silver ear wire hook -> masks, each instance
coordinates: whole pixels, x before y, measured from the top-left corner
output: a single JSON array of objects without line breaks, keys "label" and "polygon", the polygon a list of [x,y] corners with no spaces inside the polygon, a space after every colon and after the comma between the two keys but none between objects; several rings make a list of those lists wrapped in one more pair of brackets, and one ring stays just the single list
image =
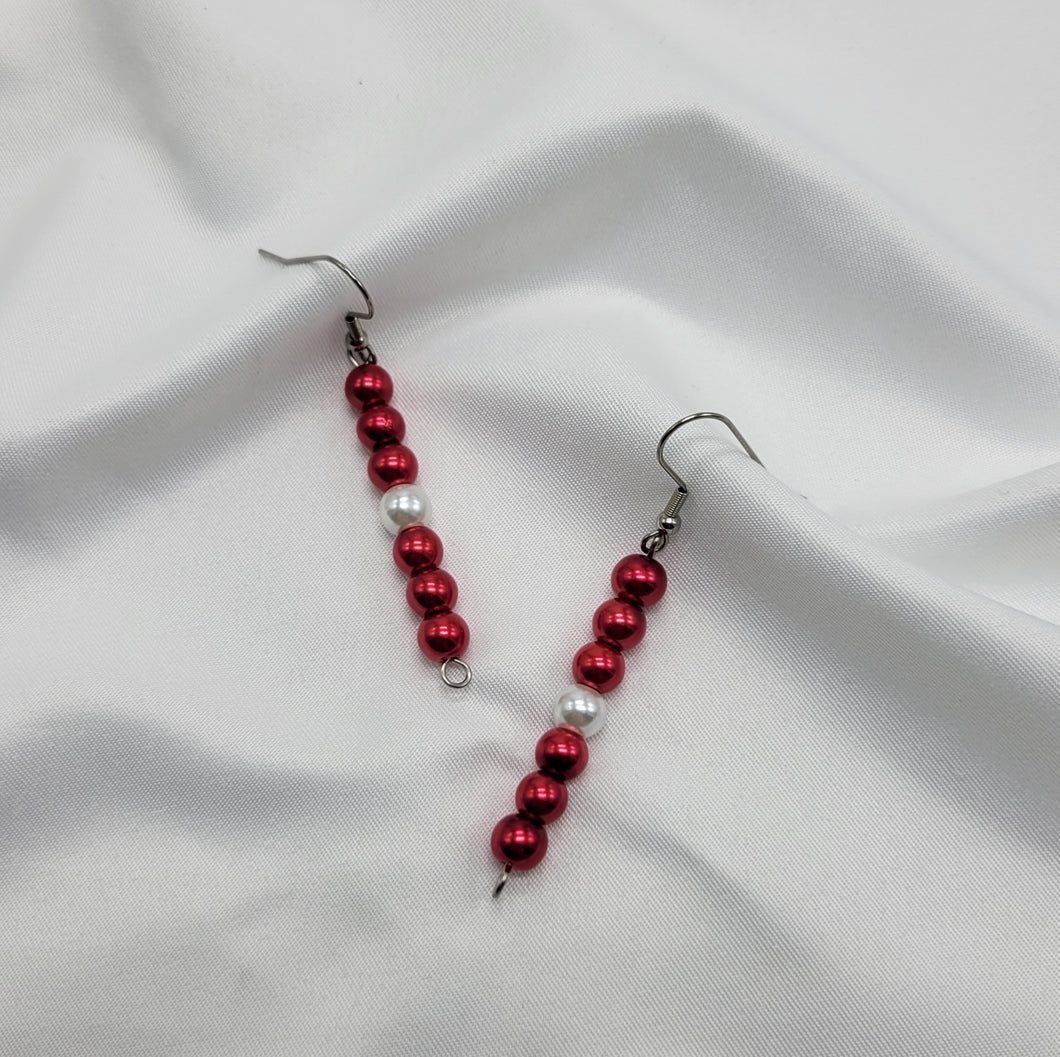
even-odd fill
[{"label": "silver ear wire hook", "polygon": [[657,460],[662,467],[676,483],[679,489],[687,494],[688,489],[686,484],[673,469],[663,456],[664,447],[668,439],[678,430],[685,425],[693,421],[703,419],[713,419],[721,422],[727,427],[749,456],[760,465],[764,465],[747,440],[730,419],[721,413],[713,412],[697,412],[682,418],[669,427],[662,436],[657,447]]},{"label": "silver ear wire hook", "polygon": [[679,513],[689,494],[688,486],[665,459],[663,453],[666,442],[675,432],[688,423],[701,419],[712,419],[722,422],[730,431],[751,459],[764,467],[762,462],[746,439],[730,419],[718,412],[699,412],[683,417],[668,428],[659,440],[657,448],[657,461],[677,485],[676,489],[658,517],[657,528],[642,539],[640,548],[650,557],[664,548],[670,535],[678,531],[681,523]]},{"label": "silver ear wire hook", "polygon": [[344,317],[348,330],[346,341],[347,354],[352,363],[358,364],[377,363],[376,357],[359,322],[373,318],[374,314],[374,305],[366,288],[346,264],[331,255],[322,254],[287,258],[259,247],[258,251],[261,256],[285,265],[302,264],[324,262],[333,265],[346,275],[364,298],[366,311],[349,310]]},{"label": "silver ear wire hook", "polygon": [[358,319],[372,319],[374,314],[374,308],[371,297],[365,287],[361,282],[344,263],[332,256],[324,254],[287,258],[259,247],[259,254],[268,259],[287,265],[321,262],[329,263],[341,270],[351,281],[362,295],[367,308],[367,312],[356,312],[351,310],[349,314]]}]

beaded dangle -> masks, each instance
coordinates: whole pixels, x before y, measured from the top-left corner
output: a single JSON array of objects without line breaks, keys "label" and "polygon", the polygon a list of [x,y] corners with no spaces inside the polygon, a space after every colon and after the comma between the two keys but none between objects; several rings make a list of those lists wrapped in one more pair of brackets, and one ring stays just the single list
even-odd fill
[{"label": "beaded dangle", "polygon": [[657,527],[642,538],[639,552],[622,558],[613,569],[611,580],[613,597],[599,606],[592,619],[593,640],[576,653],[572,666],[573,684],[561,693],[553,708],[554,727],[546,732],[537,743],[535,758],[538,769],[521,780],[515,794],[516,812],[501,819],[492,831],[491,851],[503,868],[494,890],[495,898],[502,891],[512,871],[527,871],[541,862],[549,846],[545,826],[561,817],[568,803],[567,781],[578,776],[588,763],[587,738],[599,732],[606,723],[607,711],[603,696],[619,685],[625,673],[624,652],[642,642],[647,626],[644,610],[660,602],[667,589],[667,573],[656,557],[680,526],[680,511],[689,494],[688,487],[663,457],[665,442],[682,426],[697,419],[715,419],[727,426],[749,456],[761,465],[759,458],[733,423],[719,412],[699,412],[680,419],[663,434],[657,446],[656,459],[678,486],[657,519]]},{"label": "beaded dangle", "polygon": [[378,515],[385,529],[395,536],[393,555],[395,563],[409,578],[406,593],[408,604],[421,619],[418,634],[419,649],[432,661],[439,664],[443,682],[456,689],[470,684],[473,670],[462,658],[471,640],[468,625],[454,610],[458,592],[455,580],[441,568],[443,545],[438,535],[426,525],[431,507],[426,491],[417,482],[418,462],[414,453],[403,443],[406,426],[402,415],[391,403],[394,387],[390,374],[381,367],[359,321],[373,318],[374,308],[367,290],[345,264],[328,254],[285,258],[260,248],[260,255],[285,265],[324,262],[337,267],[351,280],[365,300],[365,310],[345,313],[347,355],[353,366],[345,381],[345,397],[358,414],[356,435],[369,451],[367,471],[370,480],[382,493]]}]

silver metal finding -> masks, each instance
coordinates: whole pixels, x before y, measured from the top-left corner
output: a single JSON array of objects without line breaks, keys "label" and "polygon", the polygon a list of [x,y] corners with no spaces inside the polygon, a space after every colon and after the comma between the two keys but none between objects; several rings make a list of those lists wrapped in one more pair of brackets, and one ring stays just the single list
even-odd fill
[{"label": "silver metal finding", "polygon": [[[459,657],[451,657],[444,660],[440,666],[441,678],[446,685],[453,688],[462,688],[467,686],[472,682],[473,672],[470,666]],[[455,677],[450,675],[450,666],[455,666],[461,668],[463,672]]]},{"label": "silver metal finding", "polygon": [[688,486],[667,461],[663,454],[665,443],[678,429],[690,422],[702,419],[712,419],[722,422],[730,431],[751,459],[764,466],[761,460],[732,421],[723,414],[715,412],[697,412],[681,418],[667,429],[659,440],[657,448],[657,461],[678,486],[657,518],[657,528],[644,536],[641,542],[641,550],[651,558],[665,547],[670,535],[678,531],[681,524],[679,513],[689,494]]},{"label": "silver metal finding", "polygon": [[669,427],[661,437],[657,447],[657,460],[662,467],[678,485],[678,489],[687,495],[688,487],[681,477],[676,473],[663,456],[664,447],[668,439],[679,429],[690,422],[702,419],[713,419],[721,422],[727,427],[750,457],[760,465],[764,465],[746,439],[730,419],[721,413],[713,412],[697,412],[682,418]]},{"label": "silver metal finding", "polygon": [[374,305],[366,288],[351,270],[341,261],[330,255],[322,254],[287,258],[259,247],[259,254],[266,258],[285,265],[325,262],[335,266],[347,276],[364,298],[366,311],[351,310],[346,313],[345,318],[347,333],[345,341],[348,357],[354,365],[377,363],[377,358],[368,341],[359,321],[374,318]]},{"label": "silver metal finding", "polygon": [[512,869],[511,863],[506,863],[503,869],[493,892],[493,897],[496,898],[500,895],[505,886]]}]

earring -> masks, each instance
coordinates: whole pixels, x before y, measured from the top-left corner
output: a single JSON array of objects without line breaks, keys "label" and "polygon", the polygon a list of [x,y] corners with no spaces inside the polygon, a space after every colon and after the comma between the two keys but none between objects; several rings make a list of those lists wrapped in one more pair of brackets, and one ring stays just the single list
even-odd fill
[{"label": "earring", "polygon": [[418,472],[417,456],[403,443],[406,425],[400,412],[391,405],[394,384],[388,372],[380,365],[359,321],[373,318],[374,308],[369,292],[348,267],[330,254],[286,258],[259,248],[261,256],[285,265],[325,262],[341,270],[363,296],[365,309],[345,313],[347,332],[345,342],[348,357],[353,366],[345,382],[346,399],[359,414],[355,432],[369,450],[368,475],[373,484],[383,492],[378,513],[384,527],[396,537],[392,551],[395,563],[409,578],[405,598],[421,620],[418,635],[419,648],[431,660],[440,664],[441,679],[452,688],[469,686],[473,672],[462,658],[471,640],[467,623],[453,611],[458,595],[456,581],[440,567],[444,551],[441,539],[427,524],[431,508],[427,493],[416,481]]},{"label": "earring", "polygon": [[553,709],[554,726],[539,739],[535,755],[538,769],[519,782],[515,797],[516,813],[505,816],[494,828],[491,839],[492,854],[504,867],[493,892],[495,898],[503,889],[511,872],[529,870],[542,861],[549,845],[545,826],[563,815],[568,799],[566,782],[582,773],[589,759],[586,738],[598,733],[606,723],[607,712],[603,696],[621,683],[625,669],[624,652],[640,643],[646,632],[645,609],[659,602],[667,590],[667,573],[656,557],[682,525],[679,514],[690,492],[686,484],[662,455],[667,441],[683,425],[701,419],[716,419],[727,427],[751,459],[762,465],[760,459],[734,424],[719,412],[699,412],[682,418],[667,429],[657,444],[656,460],[678,486],[657,518],[657,527],[642,538],[639,552],[620,559],[612,573],[613,597],[597,608],[592,621],[594,640],[576,652],[572,668],[574,683],[561,693]]}]

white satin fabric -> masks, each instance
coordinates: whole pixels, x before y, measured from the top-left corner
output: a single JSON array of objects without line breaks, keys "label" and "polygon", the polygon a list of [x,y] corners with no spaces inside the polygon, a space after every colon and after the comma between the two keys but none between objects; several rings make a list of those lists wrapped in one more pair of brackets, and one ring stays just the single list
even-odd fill
[{"label": "white satin fabric", "polygon": [[[0,349],[0,569],[4,586],[0,636],[0,1052],[11,1057],[296,1057],[344,1055],[724,1055],[728,1057],[1054,1057],[1060,1050],[1060,406],[1057,7],[1048,0],[657,2],[393,3],[8,0],[0,49]],[[764,459],[764,472],[711,425],[688,426],[668,450],[692,489],[681,532],[663,554],[671,586],[636,650],[544,863],[493,901],[489,830],[511,803],[618,558],[634,549],[671,491],[653,450],[665,426],[696,409],[730,414]],[[473,687],[449,692],[421,656],[343,393],[342,314],[357,298],[337,272],[265,263],[258,244],[286,253],[333,252],[356,266],[378,305],[368,332],[395,385],[473,637]]]}]

